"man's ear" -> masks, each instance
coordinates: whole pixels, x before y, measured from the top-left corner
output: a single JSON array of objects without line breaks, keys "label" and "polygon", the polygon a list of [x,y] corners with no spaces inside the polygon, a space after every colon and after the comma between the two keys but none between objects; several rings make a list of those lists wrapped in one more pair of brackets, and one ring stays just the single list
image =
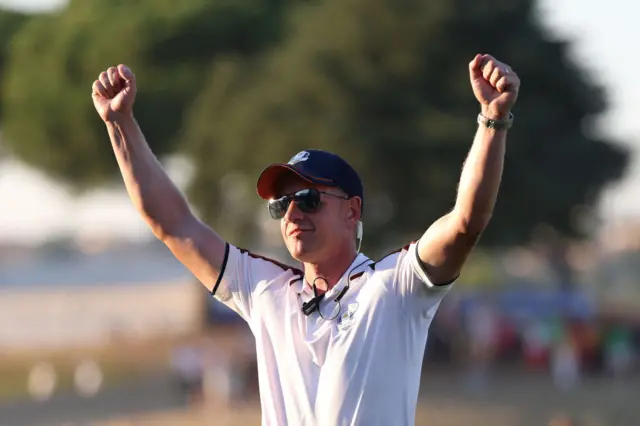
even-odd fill
[{"label": "man's ear", "polygon": [[349,199],[349,219],[354,219],[358,222],[361,218],[361,212],[362,200],[358,197],[353,197]]}]

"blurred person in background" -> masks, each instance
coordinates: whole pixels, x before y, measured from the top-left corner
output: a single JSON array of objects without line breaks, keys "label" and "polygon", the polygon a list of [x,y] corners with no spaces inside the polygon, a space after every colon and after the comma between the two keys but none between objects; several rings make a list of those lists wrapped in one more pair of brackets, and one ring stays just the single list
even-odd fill
[{"label": "blurred person in background", "polygon": [[624,324],[616,324],[612,325],[603,342],[604,361],[606,372],[617,378],[624,377],[632,371],[633,365],[637,357],[634,353],[631,330]]},{"label": "blurred person in background", "polygon": [[502,175],[507,132],[513,121],[511,110],[517,98],[521,81],[509,66],[488,55],[477,55],[469,64],[470,84],[480,107],[477,132],[462,171],[454,209],[431,225],[420,239],[375,262],[360,252],[364,192],[359,176],[349,164],[335,154],[312,149],[298,153],[289,162],[269,165],[258,178],[257,193],[267,201],[272,218],[280,221],[283,239],[291,255],[302,267],[287,266],[232,245],[195,217],[184,197],[173,184],[150,149],[133,115],[137,78],[124,64],[102,72],[93,86],[93,104],[106,125],[123,179],[131,200],[153,232],[214,296],[245,318],[255,336],[263,425],[414,425],[425,345],[431,320],[491,218]]},{"label": "blurred person in background", "polygon": [[188,342],[184,342],[173,349],[171,356],[171,368],[183,398],[187,404],[192,404],[197,403],[201,400],[202,394],[203,361],[203,354],[200,348]]},{"label": "blurred person in background", "polygon": [[473,390],[482,390],[488,383],[489,373],[495,356],[498,343],[499,334],[499,322],[497,314],[489,302],[481,301],[470,309],[467,327],[469,338],[470,371],[467,380],[467,385]]},{"label": "blurred person in background", "polygon": [[549,363],[552,376],[555,385],[558,389],[565,390],[569,390],[574,388],[579,384],[581,377],[581,366],[579,354],[574,341],[569,334],[564,333],[550,346],[549,357]]}]

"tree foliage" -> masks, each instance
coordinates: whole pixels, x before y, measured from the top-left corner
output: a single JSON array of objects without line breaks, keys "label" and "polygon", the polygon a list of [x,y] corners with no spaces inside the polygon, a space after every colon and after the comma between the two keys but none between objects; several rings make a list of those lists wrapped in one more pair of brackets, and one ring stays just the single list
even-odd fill
[{"label": "tree foliage", "polygon": [[110,66],[125,63],[131,66],[138,76],[140,93],[137,100],[137,116],[155,152],[160,155],[174,151],[176,143],[175,136],[182,124],[183,111],[200,89],[210,62],[220,53],[249,55],[278,39],[285,0],[260,0],[226,1],[193,0],[178,2],[166,0],[144,0],[133,3],[124,1],[74,0],[60,13],[35,17],[16,35],[11,47],[11,59],[3,87],[5,94],[4,104],[8,113],[3,123],[6,142],[11,150],[27,162],[81,189],[98,184],[115,175],[115,164],[106,132],[94,111],[89,91],[99,72]]},{"label": "tree foliage", "polygon": [[[4,76],[8,53],[8,47],[13,36],[26,21],[28,17],[28,15],[22,13],[0,9],[0,80],[1,82]],[[0,101],[0,121],[2,118],[2,104]],[[0,97],[2,96],[0,91]]]},{"label": "tree foliage", "polygon": [[453,207],[460,170],[474,135],[479,108],[470,89],[467,64],[476,53],[489,53],[511,64],[524,82],[515,110],[515,125],[510,135],[502,188],[494,218],[481,243],[487,245],[520,243],[528,239],[539,224],[545,223],[568,235],[580,234],[573,217],[577,207],[594,205],[604,186],[623,175],[628,155],[622,148],[589,132],[582,124],[606,110],[605,92],[568,53],[569,43],[552,39],[538,22],[532,0],[491,0],[481,3],[468,1],[358,0],[287,1],[283,0],[205,1],[144,0],[140,2],[77,0],[60,14],[34,18],[18,32],[11,46],[9,70],[4,82],[6,117],[2,125],[12,150],[26,161],[81,187],[101,182],[116,171],[105,132],[93,110],[88,92],[98,72],[110,64],[129,63],[139,77],[140,94],[135,111],[152,147],[159,155],[180,149],[193,159],[196,172],[189,196],[205,220],[236,244],[251,244],[256,233],[256,215],[266,216],[255,193],[255,179],[262,168],[272,161],[285,161],[304,148],[322,148],[342,154],[360,171],[365,185],[365,249],[372,254],[419,237],[430,223]]},{"label": "tree foliage", "polygon": [[[583,121],[605,110],[604,93],[567,54],[568,44],[550,40],[538,24],[529,0],[503,2],[496,0],[480,5],[465,1],[420,2],[389,0],[328,0],[299,8],[291,37],[260,64],[225,63],[214,70],[192,113],[187,132],[188,148],[199,163],[192,193],[214,223],[226,214],[218,208],[219,193],[211,191],[225,174],[242,172],[247,186],[267,162],[284,161],[303,148],[323,148],[339,153],[355,165],[364,179],[366,204],[364,219],[367,231],[366,247],[375,251],[419,237],[431,222],[452,208],[461,167],[475,132],[478,106],[470,89],[467,64],[477,52],[488,52],[512,65],[524,81],[519,101],[514,111],[517,120],[511,133],[501,194],[494,217],[481,242],[486,245],[519,243],[528,239],[537,225],[544,222],[574,236],[579,230],[572,218],[576,206],[592,205],[605,183],[622,176],[627,154],[619,147],[590,135],[582,125]],[[254,231],[249,224],[238,226],[241,238],[247,240]],[[245,67],[254,71],[248,76],[237,71]],[[238,219],[228,216],[221,225]]]}]

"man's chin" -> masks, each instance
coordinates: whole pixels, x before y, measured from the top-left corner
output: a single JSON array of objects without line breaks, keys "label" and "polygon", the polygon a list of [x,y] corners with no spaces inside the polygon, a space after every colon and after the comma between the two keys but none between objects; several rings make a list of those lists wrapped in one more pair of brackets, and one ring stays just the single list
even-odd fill
[{"label": "man's chin", "polygon": [[315,250],[303,243],[299,241],[292,245],[288,247],[290,255],[296,260],[303,263],[308,263],[312,262],[315,258]]},{"label": "man's chin", "polygon": [[297,251],[290,251],[290,256],[291,254],[292,258],[299,262],[303,263],[307,263],[311,262],[312,258],[309,253],[305,252]]}]

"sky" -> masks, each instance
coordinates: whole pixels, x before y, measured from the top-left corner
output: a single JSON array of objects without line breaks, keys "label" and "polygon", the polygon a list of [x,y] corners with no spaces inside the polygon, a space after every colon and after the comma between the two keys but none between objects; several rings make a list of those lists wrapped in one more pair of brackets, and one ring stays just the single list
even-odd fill
[{"label": "sky", "polygon": [[[636,77],[640,64],[640,55],[635,54],[640,36],[640,26],[635,22],[640,14],[640,3],[629,0],[609,0],[606,4],[593,0],[541,0],[540,7],[545,23],[558,35],[575,41],[573,54],[588,67],[597,81],[610,90],[610,111],[601,119],[600,130],[631,147],[633,154],[640,154],[640,121],[634,116],[640,101],[640,80]],[[18,242],[36,244],[56,236],[68,235],[74,237],[100,235],[137,240],[149,238],[150,233],[131,205],[121,184],[114,188],[97,190],[81,198],[74,198],[62,187],[54,185],[45,176],[14,161],[0,161],[0,242]],[[626,178],[608,190],[602,200],[600,210],[605,221],[611,222],[629,217],[640,217],[640,199],[637,194],[640,183],[640,159],[634,159]],[[34,11],[64,6],[65,0],[0,0],[0,6]],[[183,188],[188,178],[188,166],[181,161],[174,161],[169,166],[169,173]]]}]

